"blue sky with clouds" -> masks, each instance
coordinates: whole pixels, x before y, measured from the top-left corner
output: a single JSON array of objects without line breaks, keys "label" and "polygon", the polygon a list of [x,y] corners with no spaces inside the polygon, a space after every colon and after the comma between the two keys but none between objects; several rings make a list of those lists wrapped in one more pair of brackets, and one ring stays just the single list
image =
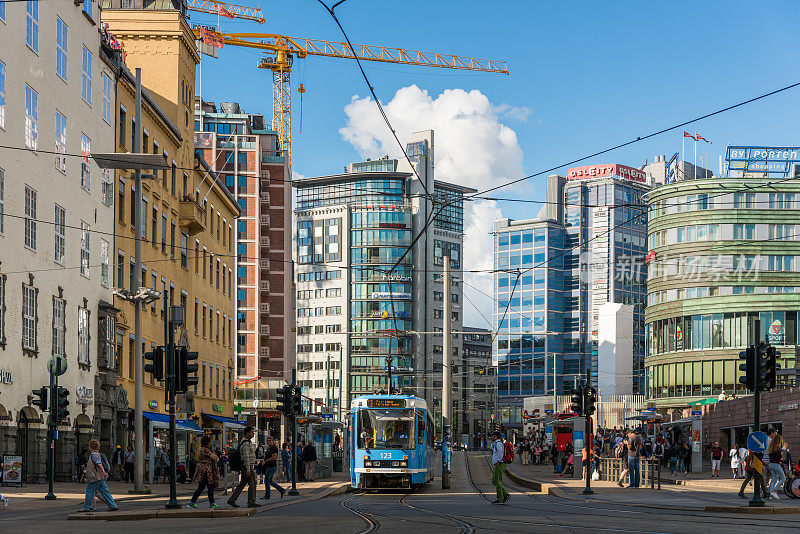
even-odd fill
[{"label": "blue sky with clouds", "polygon": [[[395,111],[391,116],[401,132],[433,126],[453,139],[436,157],[452,159],[447,180],[473,182],[468,174],[477,167],[485,171],[488,184],[531,173],[800,80],[800,5],[797,1],[611,2],[457,2],[349,0],[336,11],[354,43],[376,44],[507,60],[511,75],[477,74],[390,64],[364,63],[379,98]],[[347,162],[390,149],[385,130],[362,99],[369,93],[353,61],[312,57],[295,63],[292,82],[305,84],[301,125],[299,93],[293,88],[294,171],[307,176],[339,172]],[[728,144],[799,145],[800,88],[705,121],[693,128],[715,144],[703,147],[707,165],[717,171],[717,158]],[[202,66],[202,97],[211,101],[237,100],[250,112],[271,113],[270,73],[257,69],[258,51],[224,47],[219,60],[208,59]],[[260,2],[267,22],[262,25],[223,19],[223,31],[260,31],[294,36],[342,40],[337,26],[315,0],[295,0],[291,2]],[[640,143],[589,163],[613,162],[639,166],[657,154],[670,154],[680,147],[679,131]],[[520,218],[536,216],[537,207],[500,203],[470,214],[483,223],[498,215]],[[541,199],[543,177],[504,193]],[[216,22],[216,17],[192,14],[192,22]],[[460,168],[456,162],[463,157],[471,162]],[[487,150],[479,151],[469,137]],[[409,105],[416,113],[402,113]]]}]

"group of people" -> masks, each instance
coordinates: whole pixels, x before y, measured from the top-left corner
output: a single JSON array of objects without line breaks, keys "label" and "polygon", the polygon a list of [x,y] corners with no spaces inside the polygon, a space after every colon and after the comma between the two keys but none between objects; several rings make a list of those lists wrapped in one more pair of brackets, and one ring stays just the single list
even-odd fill
[{"label": "group of people", "polygon": [[[729,452],[733,478],[744,477],[738,496],[746,499],[744,492],[750,482],[758,480],[761,486],[761,492],[764,497],[777,500],[780,498],[777,492],[781,490],[786,480],[786,473],[792,471],[793,463],[789,448],[776,429],[770,428],[768,433],[766,453],[757,453],[751,452],[746,448],[734,444]],[[754,466],[756,459],[760,460],[763,464],[763,475],[759,476]]]}]

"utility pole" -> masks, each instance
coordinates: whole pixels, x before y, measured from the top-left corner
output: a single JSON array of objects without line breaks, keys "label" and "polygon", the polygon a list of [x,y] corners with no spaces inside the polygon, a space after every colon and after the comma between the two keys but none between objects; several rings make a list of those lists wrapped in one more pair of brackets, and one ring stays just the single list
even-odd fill
[{"label": "utility pole", "polygon": [[291,487],[287,493],[291,496],[299,495],[296,485],[298,465],[297,464],[297,441],[296,422],[298,413],[294,402],[296,386],[296,368],[292,368],[291,397],[289,403],[292,408],[289,416],[291,424],[291,440],[292,446],[291,457],[292,467],[291,472],[292,474]]},{"label": "utility pole", "polygon": [[[144,440],[143,417],[143,385],[142,330],[141,303],[140,299],[133,298],[132,302],[134,307],[134,352],[135,356],[134,423],[134,430],[135,434],[134,445],[135,470],[134,475],[134,493],[142,493],[144,489]],[[142,230],[142,169],[135,169],[135,184],[136,188],[135,199],[134,227],[135,237],[134,287],[131,291],[134,295],[142,285],[141,270],[142,252],[141,248]],[[141,106],[142,96],[141,69],[136,67],[135,108],[136,127],[135,127],[133,153],[141,153],[142,135]]]},{"label": "utility pole", "polygon": [[182,507],[177,500],[176,478],[177,444],[176,434],[175,403],[178,367],[176,363],[174,337],[174,322],[183,321],[182,317],[177,317],[180,307],[168,305],[169,301],[169,290],[165,290],[163,296],[164,302],[163,306],[167,308],[164,321],[165,331],[165,347],[164,354],[166,361],[165,392],[169,415],[170,473],[170,496],[165,508],[170,509],[176,509]]},{"label": "utility pole", "polygon": [[451,415],[452,403],[451,399],[452,389],[451,375],[452,339],[451,294],[450,258],[446,254],[443,258],[444,265],[443,278],[443,327],[442,388],[442,426],[443,430],[442,443],[442,489],[450,489],[451,439]]}]

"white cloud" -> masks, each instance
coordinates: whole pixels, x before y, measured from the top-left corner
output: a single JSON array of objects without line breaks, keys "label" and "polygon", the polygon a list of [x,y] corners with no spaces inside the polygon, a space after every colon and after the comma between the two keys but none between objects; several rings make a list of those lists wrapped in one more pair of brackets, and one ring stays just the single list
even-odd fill
[{"label": "white cloud", "polygon": [[[412,132],[429,129],[435,130],[434,142],[436,178],[482,190],[518,178],[522,175],[522,152],[515,131],[501,122],[501,117],[524,121],[531,115],[531,109],[504,104],[494,105],[479,90],[448,89],[434,98],[415,84],[398,90],[390,101],[383,104],[386,115],[404,146]],[[354,146],[363,157],[378,157],[388,154],[392,157],[402,157],[402,152],[371,98],[361,98],[356,95],[344,109],[347,118],[346,125],[339,130],[343,138]],[[492,242],[489,234],[494,220],[503,216],[496,202],[479,200],[465,205],[464,269],[492,269]],[[466,285],[465,292],[487,318],[491,320],[491,299]],[[491,275],[468,273],[464,276],[467,283],[490,295],[492,291]],[[464,302],[464,324],[472,326],[488,326],[486,322],[471,304]],[[529,185],[517,186],[530,192]]]}]

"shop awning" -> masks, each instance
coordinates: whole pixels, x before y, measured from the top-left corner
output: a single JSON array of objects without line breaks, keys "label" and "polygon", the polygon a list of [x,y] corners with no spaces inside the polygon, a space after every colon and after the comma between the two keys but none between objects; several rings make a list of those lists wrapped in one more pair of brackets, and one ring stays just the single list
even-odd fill
[{"label": "shop awning", "polygon": [[242,420],[237,420],[233,418],[204,413],[202,413],[203,416],[222,423],[228,427],[231,428],[243,429],[245,427],[246,421]]},{"label": "shop awning", "polygon": [[[169,415],[152,412],[143,412],[143,416],[153,422],[154,426],[163,427],[169,427]],[[203,431],[194,421],[186,420],[176,419],[176,426],[177,430],[198,433],[203,433]]]},{"label": "shop awning", "polygon": [[688,402],[687,405],[691,407],[694,406],[699,406],[713,404],[719,402],[719,401],[718,397],[710,397],[712,398],[708,398],[696,401]]},{"label": "shop awning", "polygon": [[697,418],[693,416],[694,417],[690,417],[682,418],[677,420],[665,422],[662,423],[662,426],[671,426],[689,424]]}]

